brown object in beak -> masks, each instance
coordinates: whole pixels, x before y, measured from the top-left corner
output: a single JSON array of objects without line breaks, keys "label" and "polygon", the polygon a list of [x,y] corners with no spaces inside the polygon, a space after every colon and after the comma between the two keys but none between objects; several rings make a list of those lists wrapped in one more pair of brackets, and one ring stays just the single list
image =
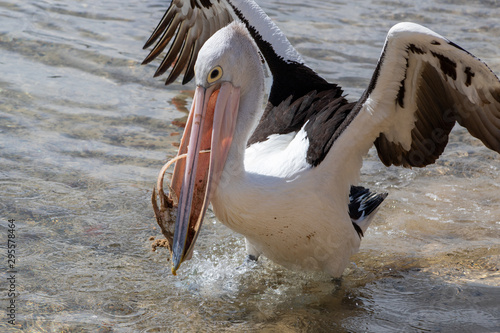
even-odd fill
[{"label": "brown object in beak", "polygon": [[[156,219],[162,233],[165,237],[166,243],[162,243],[162,247],[167,247],[171,255],[173,251],[173,240],[175,229],[175,225],[177,213],[178,201],[178,197],[172,186],[174,185],[168,185],[169,191],[168,195],[166,195],[163,189],[163,185],[165,173],[171,165],[179,160],[186,158],[187,154],[182,154],[168,161],[162,168],[159,173],[157,181],[157,186],[153,188],[151,200]],[[210,153],[210,150],[201,150],[199,154]],[[158,202],[157,195],[159,199],[160,206],[158,208]]]},{"label": "brown object in beak", "polygon": [[[158,178],[157,187],[153,188],[152,196],[151,200],[156,219],[162,233],[166,239],[166,246],[172,256],[173,241],[177,211],[178,199],[176,194],[169,185],[169,196],[165,195],[163,188],[163,181],[165,173],[168,168],[177,158],[175,158],[164,165],[159,174]],[[159,198],[160,205],[158,208],[157,194]]]}]

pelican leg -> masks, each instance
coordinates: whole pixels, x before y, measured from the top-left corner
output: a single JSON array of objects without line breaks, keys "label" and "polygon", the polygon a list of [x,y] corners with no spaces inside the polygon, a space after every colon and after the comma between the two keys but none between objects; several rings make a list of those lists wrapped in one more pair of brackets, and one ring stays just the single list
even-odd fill
[{"label": "pelican leg", "polygon": [[342,277],[337,277],[339,278],[332,278],[331,283],[332,281],[332,284],[336,287],[335,291],[341,288],[343,280]]},{"label": "pelican leg", "polygon": [[248,254],[247,257],[247,261],[251,262],[254,261],[256,262],[258,259],[259,258],[251,254]]},{"label": "pelican leg", "polygon": [[260,256],[262,254],[247,240],[249,239],[245,238],[246,248],[247,257],[247,261],[252,261],[256,262]]},{"label": "pelican leg", "polygon": [[238,270],[243,269],[251,269],[257,267],[258,263],[258,257],[259,259],[261,253],[255,249],[255,248],[245,237],[246,249],[247,255],[245,260],[244,263],[237,267]]}]

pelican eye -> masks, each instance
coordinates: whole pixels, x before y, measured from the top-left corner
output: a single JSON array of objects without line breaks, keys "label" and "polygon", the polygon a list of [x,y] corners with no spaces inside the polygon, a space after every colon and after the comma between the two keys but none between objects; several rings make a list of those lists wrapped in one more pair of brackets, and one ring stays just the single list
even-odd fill
[{"label": "pelican eye", "polygon": [[222,77],[223,73],[223,71],[221,67],[219,66],[217,66],[213,68],[208,75],[207,79],[208,83],[212,83],[218,80]]}]

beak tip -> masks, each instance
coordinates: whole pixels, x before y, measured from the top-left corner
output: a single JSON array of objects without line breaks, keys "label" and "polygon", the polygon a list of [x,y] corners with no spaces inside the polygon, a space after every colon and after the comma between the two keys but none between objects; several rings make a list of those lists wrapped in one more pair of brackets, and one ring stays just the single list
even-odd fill
[{"label": "beak tip", "polygon": [[172,274],[175,276],[177,275],[177,271],[180,267],[182,260],[180,257],[181,256],[175,256],[175,253],[177,252],[174,251],[171,262],[172,263],[171,270]]}]

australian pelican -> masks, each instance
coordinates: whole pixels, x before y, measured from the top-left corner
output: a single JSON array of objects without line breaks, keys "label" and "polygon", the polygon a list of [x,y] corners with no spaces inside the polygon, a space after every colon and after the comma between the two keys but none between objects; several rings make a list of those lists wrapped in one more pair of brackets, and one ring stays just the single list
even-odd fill
[{"label": "australian pelican", "polygon": [[[434,32],[417,24],[401,23],[390,29],[371,82],[359,101],[350,104],[344,97],[341,87],[327,82],[308,67],[283,34],[253,0],[172,0],[170,7],[144,47],[157,43],[143,63],[149,63],[171,45],[155,75],[162,74],[172,67],[166,83],[171,83],[185,70],[183,84],[196,77],[196,89],[191,110],[179,150],[168,196],[163,193],[163,169],[160,173],[158,186],[161,208],[157,207],[155,191],[153,201],[157,219],[171,247],[174,274],[183,260],[190,258],[206,209],[211,201],[217,219],[245,237],[249,258],[257,259],[261,254],[286,267],[323,271],[335,277],[341,276],[353,253],[358,251],[361,239],[386,194],[377,194],[357,185],[363,156],[374,143],[383,164],[409,167],[422,167],[435,162],[446,146],[451,129],[457,121],[489,148],[500,153],[500,82],[487,65],[457,45]],[[270,69],[273,81],[265,109],[261,108],[265,94],[262,60]]]}]

